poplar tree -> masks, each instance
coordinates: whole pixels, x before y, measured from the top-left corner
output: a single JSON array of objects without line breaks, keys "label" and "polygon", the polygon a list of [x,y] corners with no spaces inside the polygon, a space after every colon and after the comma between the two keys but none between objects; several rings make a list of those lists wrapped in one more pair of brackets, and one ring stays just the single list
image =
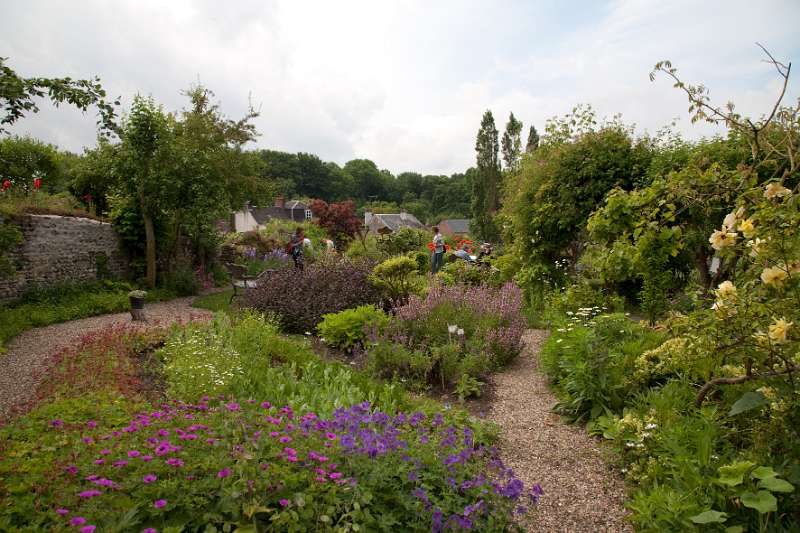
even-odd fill
[{"label": "poplar tree", "polygon": [[518,167],[521,154],[521,133],[523,124],[514,117],[513,112],[511,112],[502,140],[502,152],[506,170],[515,171]]},{"label": "poplar tree", "polygon": [[477,162],[475,176],[473,182],[472,213],[471,231],[479,238],[485,240],[497,240],[498,233],[493,222],[493,216],[499,208],[500,180],[500,174],[498,134],[491,111],[487,110],[483,116],[477,136],[475,149]]},{"label": "poplar tree", "polygon": [[526,153],[532,153],[538,148],[539,144],[539,136],[534,126],[531,124],[529,131],[526,147]]}]

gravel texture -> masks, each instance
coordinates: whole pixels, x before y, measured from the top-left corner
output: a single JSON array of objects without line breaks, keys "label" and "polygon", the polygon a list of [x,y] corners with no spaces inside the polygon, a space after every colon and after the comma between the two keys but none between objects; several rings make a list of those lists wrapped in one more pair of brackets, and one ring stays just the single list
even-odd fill
[{"label": "gravel texture", "polygon": [[538,508],[525,518],[521,525],[531,532],[625,532],[634,531],[624,519],[624,486],[619,476],[605,464],[595,441],[587,434],[581,425],[565,425],[553,411],[556,399],[548,387],[546,378],[538,369],[538,353],[547,335],[546,331],[529,329],[524,338],[526,347],[513,364],[502,372],[493,376],[490,383],[493,394],[487,406],[486,416],[501,427],[499,448],[503,459],[528,486],[539,482],[544,492]]},{"label": "gravel texture", "polygon": [[[124,313],[101,315],[28,330],[11,340],[7,347],[8,351],[4,354],[0,354],[0,421],[6,418],[17,407],[25,404],[35,397],[35,393],[38,382],[35,373],[48,367],[53,356],[63,349],[75,345],[84,334],[116,324],[132,324],[130,313]],[[213,315],[209,311],[190,307],[194,297],[187,297],[159,303],[147,304],[145,310],[148,323],[140,323],[142,328],[154,327],[175,322],[209,318]]]}]

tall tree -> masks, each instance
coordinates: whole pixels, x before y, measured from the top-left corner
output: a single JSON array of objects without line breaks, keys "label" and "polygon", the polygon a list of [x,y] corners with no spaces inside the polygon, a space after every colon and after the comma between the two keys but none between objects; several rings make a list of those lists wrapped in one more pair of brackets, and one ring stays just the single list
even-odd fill
[{"label": "tall tree", "polygon": [[535,127],[536,126],[531,125],[529,131],[526,147],[526,153],[532,153],[538,148],[540,139]]},{"label": "tall tree", "polygon": [[501,143],[502,147],[503,158],[506,170],[515,171],[519,168],[519,161],[521,154],[521,133],[523,124],[514,117],[511,111]]},{"label": "tall tree", "polygon": [[499,207],[500,183],[500,167],[498,155],[499,148],[498,141],[498,133],[491,110],[487,110],[483,116],[477,136],[475,148],[476,152],[477,166],[473,182],[472,213],[472,231],[478,237],[485,240],[496,240],[498,233],[493,221],[493,217]]}]

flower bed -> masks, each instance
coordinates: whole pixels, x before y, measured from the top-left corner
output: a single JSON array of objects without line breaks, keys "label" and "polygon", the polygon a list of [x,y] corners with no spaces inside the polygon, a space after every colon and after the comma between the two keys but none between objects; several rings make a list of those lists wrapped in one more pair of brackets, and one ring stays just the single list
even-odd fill
[{"label": "flower bed", "polygon": [[[310,412],[299,414],[290,409],[252,400],[242,401],[204,396],[197,404],[171,403],[137,414],[122,424],[107,426],[92,420],[40,420],[42,436],[58,449],[54,468],[35,480],[20,480],[9,488],[12,495],[30,482],[38,492],[36,502],[0,509],[0,526],[17,529],[33,526],[44,529],[66,529],[69,524],[84,532],[99,530],[175,531],[213,526],[226,531],[236,527],[262,531],[382,530],[398,527],[414,530],[474,529],[499,532],[511,526],[512,513],[521,513],[542,494],[538,485],[528,490],[498,458],[494,449],[483,445],[470,427],[449,425],[441,413],[430,416],[421,412],[389,414],[371,410],[368,402],[339,410],[325,420]],[[17,443],[0,463],[0,472],[6,471],[23,447]]]}]

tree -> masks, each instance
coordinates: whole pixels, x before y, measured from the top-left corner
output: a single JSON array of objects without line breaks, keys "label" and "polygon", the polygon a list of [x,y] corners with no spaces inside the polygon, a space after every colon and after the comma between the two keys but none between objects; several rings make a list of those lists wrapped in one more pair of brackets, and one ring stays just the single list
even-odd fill
[{"label": "tree", "polygon": [[10,137],[0,139],[0,180],[10,180],[16,190],[22,190],[29,191],[33,189],[34,179],[38,178],[42,179],[42,188],[51,193],[60,191],[62,187],[62,170],[60,162],[61,158],[56,148],[29,137]]},{"label": "tree", "polygon": [[69,77],[61,78],[23,78],[5,64],[6,58],[0,57],[0,106],[3,110],[3,115],[0,115],[0,133],[8,132],[3,126],[10,126],[28,113],[36,113],[40,110],[34,99],[47,96],[55,106],[66,102],[85,112],[91,104],[97,107],[99,114],[98,124],[103,135],[117,131],[115,106],[119,106],[119,99],[112,103],[106,102],[106,93],[100,84],[99,78],[73,80]]},{"label": "tree", "polygon": [[352,177],[354,186],[354,196],[362,200],[379,199],[387,198],[388,186],[386,180],[387,176],[379,170],[375,163],[367,159],[354,159],[346,163],[343,170]]},{"label": "tree", "polygon": [[500,169],[498,154],[498,134],[491,111],[487,110],[483,116],[476,140],[477,168],[473,183],[472,211],[472,230],[478,238],[486,240],[496,240],[498,233],[494,225],[493,218],[499,207]]},{"label": "tree", "polygon": [[502,147],[503,159],[505,163],[506,170],[515,171],[518,169],[521,152],[521,140],[520,136],[523,127],[522,123],[515,118],[512,111],[510,115],[501,143]]},{"label": "tree", "polygon": [[310,208],[316,219],[316,223],[327,231],[330,236],[336,241],[337,248],[342,249],[344,245],[355,237],[358,233],[362,226],[362,222],[360,218],[356,216],[355,205],[351,199],[340,203],[328,203],[322,200],[317,199],[310,204]]},{"label": "tree", "polygon": [[536,126],[531,125],[529,131],[526,147],[526,153],[533,153],[539,146],[539,141],[540,139],[535,127]]}]

